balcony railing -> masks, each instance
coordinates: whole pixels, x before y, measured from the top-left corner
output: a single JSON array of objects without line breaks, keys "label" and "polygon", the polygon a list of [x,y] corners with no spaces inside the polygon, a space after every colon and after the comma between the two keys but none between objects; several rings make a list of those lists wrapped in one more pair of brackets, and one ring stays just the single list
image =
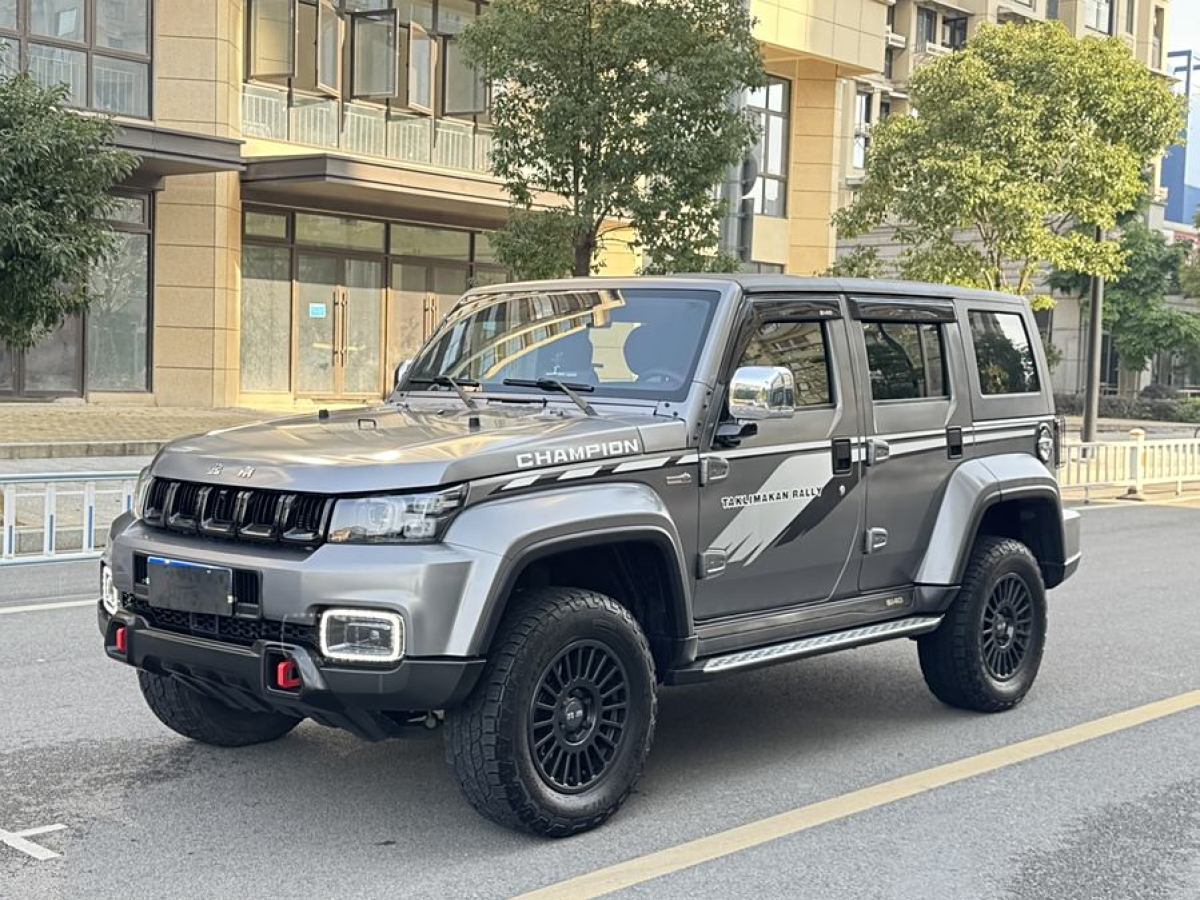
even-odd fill
[{"label": "balcony railing", "polygon": [[488,173],[492,139],[490,131],[470,122],[399,113],[388,113],[385,109],[365,104],[340,104],[334,100],[296,97],[290,105],[287,90],[256,84],[244,84],[242,98],[243,133],[245,137],[284,141],[322,148],[345,150],[350,153],[461,171]]}]

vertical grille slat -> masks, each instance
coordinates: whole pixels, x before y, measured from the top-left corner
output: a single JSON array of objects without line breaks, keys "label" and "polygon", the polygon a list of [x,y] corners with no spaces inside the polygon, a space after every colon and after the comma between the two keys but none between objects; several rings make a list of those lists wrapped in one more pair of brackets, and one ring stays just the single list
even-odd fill
[{"label": "vertical grille slat", "polygon": [[155,478],[147,495],[144,521],[149,525],[186,533],[198,533],[206,536],[258,541],[279,541],[301,545],[315,545],[323,541],[330,498],[323,495],[294,493],[259,489],[243,489],[168,479]]}]

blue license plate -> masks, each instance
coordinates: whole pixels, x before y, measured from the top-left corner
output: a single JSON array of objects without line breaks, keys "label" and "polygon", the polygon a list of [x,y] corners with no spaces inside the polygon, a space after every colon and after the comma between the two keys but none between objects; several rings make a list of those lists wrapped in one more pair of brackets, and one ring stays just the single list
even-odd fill
[{"label": "blue license plate", "polygon": [[232,615],[234,602],[232,570],[228,568],[153,556],[146,558],[149,584],[149,604],[154,607],[194,613]]}]

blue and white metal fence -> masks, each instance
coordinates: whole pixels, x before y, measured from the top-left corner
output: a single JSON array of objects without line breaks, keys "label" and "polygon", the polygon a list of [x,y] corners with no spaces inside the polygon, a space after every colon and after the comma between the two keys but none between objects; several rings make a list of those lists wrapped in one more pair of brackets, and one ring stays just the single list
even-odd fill
[{"label": "blue and white metal fence", "polygon": [[95,558],[101,554],[107,538],[109,522],[118,515],[132,507],[138,472],[93,472],[57,473],[0,474],[0,514],[3,518],[0,536],[0,566]]}]

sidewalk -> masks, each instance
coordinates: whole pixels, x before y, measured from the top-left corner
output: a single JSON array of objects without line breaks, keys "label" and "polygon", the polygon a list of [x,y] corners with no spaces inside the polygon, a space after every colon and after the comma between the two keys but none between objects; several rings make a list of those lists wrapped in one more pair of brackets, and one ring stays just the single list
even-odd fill
[{"label": "sidewalk", "polygon": [[277,416],[281,413],[244,409],[129,407],[92,406],[80,404],[36,403],[0,403],[0,465],[7,460],[42,458],[108,456],[151,456],[163,443],[182,436]]}]

